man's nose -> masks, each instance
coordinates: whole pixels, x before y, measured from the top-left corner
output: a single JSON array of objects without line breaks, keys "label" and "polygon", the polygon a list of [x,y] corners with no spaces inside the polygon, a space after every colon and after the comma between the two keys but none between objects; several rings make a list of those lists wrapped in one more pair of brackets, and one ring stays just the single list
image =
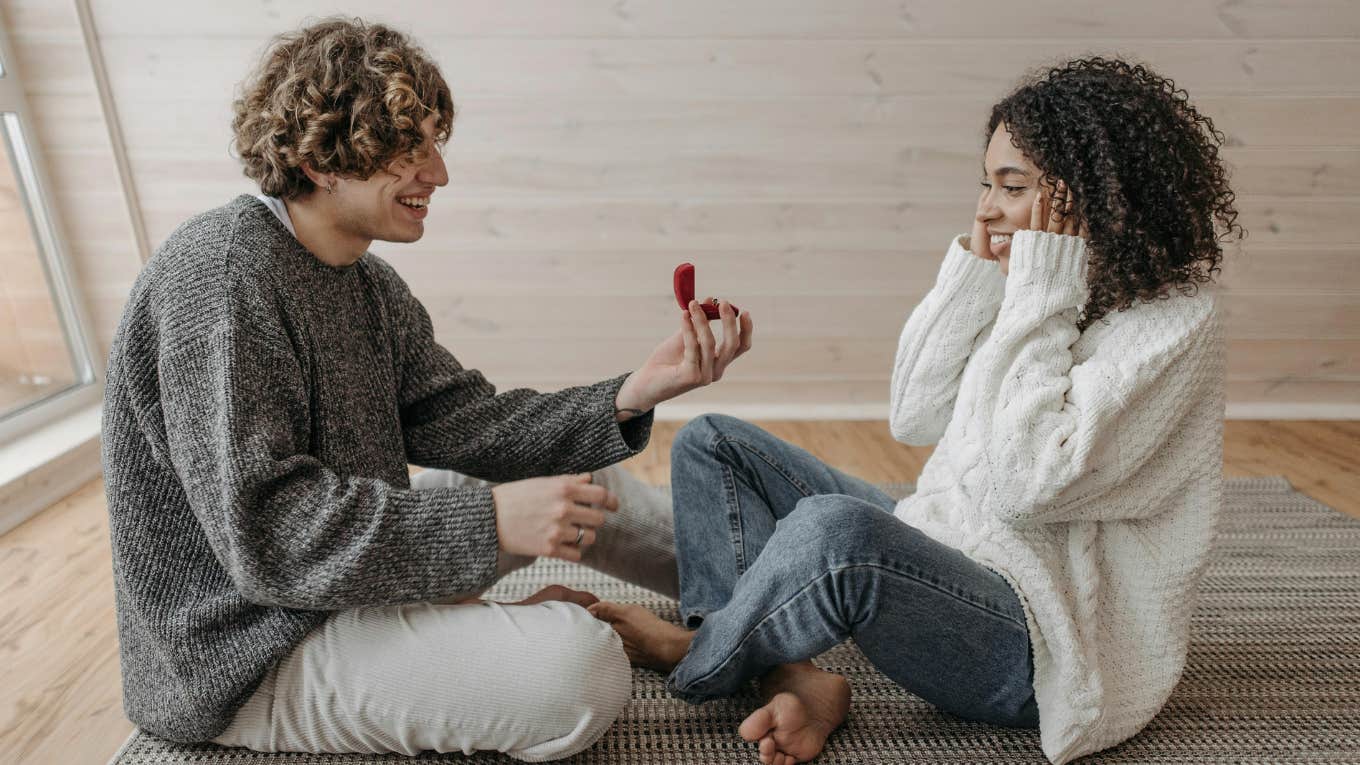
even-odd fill
[{"label": "man's nose", "polygon": [[446,164],[441,152],[434,151],[422,167],[419,175],[421,180],[437,186],[446,186],[449,180]]}]

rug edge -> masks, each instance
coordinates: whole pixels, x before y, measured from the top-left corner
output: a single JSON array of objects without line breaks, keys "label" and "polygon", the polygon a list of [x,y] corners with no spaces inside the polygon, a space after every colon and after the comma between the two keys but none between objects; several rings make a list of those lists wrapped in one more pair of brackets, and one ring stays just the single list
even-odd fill
[{"label": "rug edge", "polygon": [[117,763],[122,757],[132,744],[135,739],[140,736],[141,732],[140,728],[134,726],[132,731],[123,742],[119,748],[105,765],[117,765]]}]

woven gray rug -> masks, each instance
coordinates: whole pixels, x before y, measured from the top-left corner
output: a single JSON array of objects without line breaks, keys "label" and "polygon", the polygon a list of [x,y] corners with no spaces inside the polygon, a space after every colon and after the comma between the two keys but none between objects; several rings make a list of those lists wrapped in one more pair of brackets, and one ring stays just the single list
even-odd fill
[{"label": "woven gray rug", "polygon": [[[1142,733],[1125,743],[1083,761],[1095,763],[1360,763],[1360,523],[1297,492],[1281,477],[1227,479],[1222,537],[1203,584],[1187,669],[1170,702]],[[816,663],[849,677],[854,698],[849,721],[831,740],[818,762],[830,764],[927,763],[1045,763],[1036,733],[965,722],[936,710],[879,675],[850,643],[821,656]],[[697,765],[758,762],[753,748],[735,735],[738,724],[758,701],[753,689],[745,696],[695,707],[668,697],[659,674],[636,670],[633,702],[605,737],[592,748],[563,762],[584,765],[627,763],[693,763]],[[267,754],[210,745],[180,745],[135,730],[109,765],[226,764],[345,765],[417,759],[481,764],[517,762],[498,754],[353,755]],[[508,577],[489,594],[499,599],[520,599],[549,583],[563,583],[612,600],[636,602],[678,621],[673,602],[584,568],[558,561],[544,561]],[[887,487],[899,498],[913,490],[908,484]]]}]

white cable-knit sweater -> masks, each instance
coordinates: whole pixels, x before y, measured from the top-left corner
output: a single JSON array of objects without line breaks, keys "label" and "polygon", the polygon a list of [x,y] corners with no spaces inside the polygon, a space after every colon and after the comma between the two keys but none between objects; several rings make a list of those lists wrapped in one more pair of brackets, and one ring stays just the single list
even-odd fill
[{"label": "white cable-knit sweater", "polygon": [[1222,492],[1223,350],[1216,286],[1204,284],[1193,297],[1172,290],[1170,299],[1137,304],[1079,332],[1075,324],[1088,296],[1085,240],[1075,237],[1021,230],[1012,239],[1009,277],[953,241],[932,290],[911,314],[901,334],[892,380],[891,428],[895,439],[914,446],[939,442],[918,481],[916,493],[897,504],[897,517],[1001,573],[1021,596],[1031,633],[1042,746],[1048,760],[1059,764],[1118,743],[1140,731],[1166,702],[1185,666],[1191,609],[1213,539]]}]

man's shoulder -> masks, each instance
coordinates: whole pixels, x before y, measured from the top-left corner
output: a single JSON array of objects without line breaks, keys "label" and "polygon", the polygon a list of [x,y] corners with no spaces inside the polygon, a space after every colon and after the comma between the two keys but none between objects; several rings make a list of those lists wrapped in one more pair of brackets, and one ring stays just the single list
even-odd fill
[{"label": "man's shoulder", "polygon": [[132,296],[144,309],[186,320],[196,316],[208,323],[219,320],[226,303],[236,303],[257,292],[267,292],[275,280],[270,278],[271,263],[278,259],[269,257],[270,250],[279,245],[264,216],[273,216],[259,200],[244,194],[228,203],[189,218],[165,239],[139,275]]},{"label": "man's shoulder", "polygon": [[224,283],[233,277],[249,274],[269,264],[268,252],[284,241],[271,226],[269,220],[273,215],[264,204],[251,195],[242,194],[226,204],[190,217],[174,229],[158,247],[144,268],[143,280],[156,282],[169,281],[179,285],[207,281]]}]

